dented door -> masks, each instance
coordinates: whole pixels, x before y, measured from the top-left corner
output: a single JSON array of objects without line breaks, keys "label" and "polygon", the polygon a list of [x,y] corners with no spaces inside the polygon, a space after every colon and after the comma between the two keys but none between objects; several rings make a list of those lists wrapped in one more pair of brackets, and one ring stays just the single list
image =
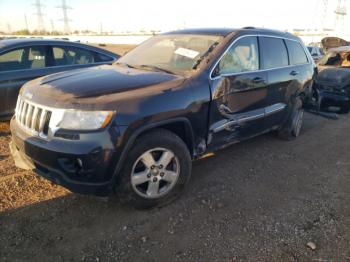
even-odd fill
[{"label": "dented door", "polygon": [[212,101],[210,113],[210,117],[208,147],[212,148],[216,148],[224,146],[229,143],[237,142],[263,132],[265,128],[264,116],[267,103],[268,94],[267,87],[267,72],[255,72],[253,73],[246,73],[230,76],[226,76],[213,80],[211,87],[212,89]]}]

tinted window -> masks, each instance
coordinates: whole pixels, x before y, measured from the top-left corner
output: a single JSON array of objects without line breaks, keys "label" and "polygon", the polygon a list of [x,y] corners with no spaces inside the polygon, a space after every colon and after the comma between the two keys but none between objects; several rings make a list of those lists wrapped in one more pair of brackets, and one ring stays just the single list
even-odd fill
[{"label": "tinted window", "polygon": [[92,52],[88,50],[83,49],[74,47],[53,47],[53,54],[56,67],[57,66],[69,65],[84,64],[90,64],[95,62],[94,52]]},{"label": "tinted window", "polygon": [[241,72],[259,70],[259,59],[257,37],[244,37],[236,42],[228,51],[220,61],[219,66],[219,74],[226,74],[237,73]]},{"label": "tinted window", "polygon": [[29,66],[26,63],[25,53],[25,49],[23,48],[19,48],[21,49],[17,49],[6,52],[0,55],[0,71],[7,71],[25,69]]},{"label": "tinted window", "polygon": [[286,66],[288,65],[288,55],[286,47],[283,40],[278,38],[268,37],[260,37],[259,39],[260,43],[260,47],[262,60],[262,66],[264,69],[275,68]]},{"label": "tinted window", "polygon": [[[291,65],[303,64],[308,63],[308,60],[303,48],[300,43],[294,41],[286,40],[286,44],[288,49],[290,62]],[[315,51],[314,54],[315,52],[317,56],[317,54]]]},{"label": "tinted window", "polygon": [[34,46],[29,48],[29,52],[28,59],[29,68],[36,69],[40,68],[44,68],[46,65],[46,46]]},{"label": "tinted window", "polygon": [[37,69],[46,67],[46,54],[47,46],[31,46],[33,47],[20,48],[12,50],[0,55],[0,71],[10,71],[14,70],[33,69]]}]

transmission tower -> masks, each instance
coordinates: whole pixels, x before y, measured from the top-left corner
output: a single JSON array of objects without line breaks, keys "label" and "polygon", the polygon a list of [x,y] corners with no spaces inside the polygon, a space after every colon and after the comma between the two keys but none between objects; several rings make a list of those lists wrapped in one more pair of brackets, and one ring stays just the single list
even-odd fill
[{"label": "transmission tower", "polygon": [[40,0],[35,0],[37,1],[33,4],[36,8],[36,12],[35,15],[36,15],[38,19],[38,23],[37,28],[38,32],[42,32],[45,31],[44,22],[43,18],[44,14],[42,11],[42,9],[43,5],[41,4]]},{"label": "transmission tower", "polygon": [[71,7],[67,6],[66,1],[64,0],[62,0],[62,2],[61,6],[56,7],[62,9],[63,13],[63,18],[60,20],[64,22],[64,26],[63,30],[65,34],[70,34],[70,30],[69,23],[71,21],[68,17],[68,9],[72,9]]},{"label": "transmission tower", "polygon": [[323,9],[321,23],[321,32],[323,32],[326,26],[326,21],[328,10],[328,0],[324,0],[322,1],[323,3]]},{"label": "transmission tower", "polygon": [[335,23],[334,27],[336,31],[341,32],[343,32],[345,28],[345,18],[347,14],[346,4],[346,0],[338,0],[338,4],[335,11]]}]

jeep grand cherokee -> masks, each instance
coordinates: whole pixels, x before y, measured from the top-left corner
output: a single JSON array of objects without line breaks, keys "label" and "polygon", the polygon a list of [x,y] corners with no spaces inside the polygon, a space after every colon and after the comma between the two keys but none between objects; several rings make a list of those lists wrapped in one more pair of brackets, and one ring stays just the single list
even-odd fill
[{"label": "jeep grand cherokee", "polygon": [[29,169],[33,169],[40,175],[75,192],[105,196],[115,193],[121,200],[137,207],[151,207],[169,202],[177,196],[188,182],[191,174],[191,160],[198,159],[206,153],[273,130],[281,137],[289,140],[299,136],[303,117],[303,102],[310,92],[315,66],[304,45],[299,38],[288,33],[264,29],[245,28],[241,29],[209,29],[176,31],[153,37],[128,53],[111,66],[101,66],[56,74],[40,78],[25,84],[20,92],[15,115],[11,122],[12,139],[11,150],[17,165]]}]

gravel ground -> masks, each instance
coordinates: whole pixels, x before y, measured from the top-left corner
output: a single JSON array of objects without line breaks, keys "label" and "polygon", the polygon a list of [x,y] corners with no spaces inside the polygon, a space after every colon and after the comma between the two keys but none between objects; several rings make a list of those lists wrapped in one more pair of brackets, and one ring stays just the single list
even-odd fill
[{"label": "gravel ground", "polygon": [[[121,205],[117,202],[105,202],[91,197],[76,195],[29,172],[20,171],[14,168],[7,146],[9,135],[6,125],[1,126],[0,141],[0,261],[7,261],[350,261],[350,150],[350,116],[341,116],[340,120],[330,120],[307,113],[301,138],[287,143],[267,134],[217,152],[214,156],[194,162],[193,175],[188,188],[180,199],[162,208],[145,211],[138,211]],[[315,251],[307,246],[308,241],[316,245]]]}]

